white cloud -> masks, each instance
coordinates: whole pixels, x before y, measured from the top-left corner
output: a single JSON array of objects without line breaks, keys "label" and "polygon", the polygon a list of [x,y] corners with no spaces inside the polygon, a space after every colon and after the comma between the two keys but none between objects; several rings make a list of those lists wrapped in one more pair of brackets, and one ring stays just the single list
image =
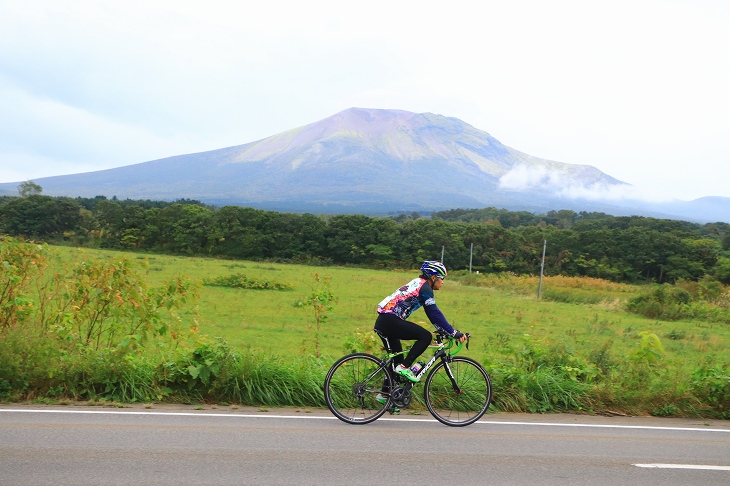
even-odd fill
[{"label": "white cloud", "polygon": [[553,176],[545,167],[539,166],[517,165],[507,173],[500,178],[499,185],[499,189],[523,191],[534,187],[538,187],[547,184],[552,185]]},{"label": "white cloud", "polygon": [[601,200],[614,201],[633,200],[651,202],[669,201],[675,198],[655,190],[624,184],[592,183],[586,184],[574,180],[564,173],[544,166],[532,166],[521,164],[516,166],[499,179],[499,189],[510,191],[526,191],[537,189],[550,192],[555,196],[570,199]]}]

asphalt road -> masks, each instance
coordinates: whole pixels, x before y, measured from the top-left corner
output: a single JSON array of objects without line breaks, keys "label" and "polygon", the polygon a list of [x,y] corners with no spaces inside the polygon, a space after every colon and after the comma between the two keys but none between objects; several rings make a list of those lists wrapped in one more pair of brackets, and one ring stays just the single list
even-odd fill
[{"label": "asphalt road", "polygon": [[0,485],[171,485],[194,484],[219,485],[385,485],[389,484],[520,485],[530,484],[563,485],[730,485],[730,423],[723,421],[559,415],[493,414],[466,428],[451,428],[440,424],[427,415],[383,418],[370,425],[349,426],[321,410],[271,410],[219,408],[202,410],[181,406],[161,406],[124,409],[84,407],[53,407],[0,405]]}]

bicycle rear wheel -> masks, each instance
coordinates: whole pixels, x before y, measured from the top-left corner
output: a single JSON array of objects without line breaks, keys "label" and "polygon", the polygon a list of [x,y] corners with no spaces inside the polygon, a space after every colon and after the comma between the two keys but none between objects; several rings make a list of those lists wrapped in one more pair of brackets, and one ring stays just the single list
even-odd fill
[{"label": "bicycle rear wheel", "polygon": [[324,390],[327,406],[336,417],[345,422],[352,424],[367,424],[381,417],[386,411],[390,403],[390,398],[383,403],[379,402],[375,396],[383,390],[390,390],[392,383],[392,378],[389,372],[380,359],[366,353],[355,353],[343,357],[333,364],[326,376],[324,384]]},{"label": "bicycle rear wheel", "polygon": [[451,426],[464,426],[473,423],[483,416],[491,402],[491,383],[488,373],[477,361],[466,357],[454,357],[448,362],[443,361],[436,365],[427,378],[425,384],[424,396],[426,404],[431,414],[441,423]]}]

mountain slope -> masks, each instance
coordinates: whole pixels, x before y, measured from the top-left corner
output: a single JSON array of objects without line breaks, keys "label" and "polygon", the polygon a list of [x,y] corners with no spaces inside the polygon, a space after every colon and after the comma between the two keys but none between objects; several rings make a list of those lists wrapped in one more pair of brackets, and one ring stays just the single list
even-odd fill
[{"label": "mountain slope", "polygon": [[351,108],[321,121],[243,145],[195,154],[182,155],[105,171],[38,179],[46,194],[92,197],[99,194],[124,198],[173,199],[184,197],[217,203],[267,205],[309,205],[353,207],[365,205],[389,207],[393,210],[413,208],[472,206],[511,200],[507,193],[499,189],[499,179],[520,164],[560,172],[571,181],[583,184],[622,184],[592,167],[563,164],[535,158],[505,146],[485,132],[454,118],[395,110],[378,110]]},{"label": "mountain slope", "polygon": [[[285,211],[386,213],[404,211],[429,211],[460,207],[467,208],[494,206],[510,209],[542,212],[553,209],[573,209],[579,211],[601,211],[616,215],[633,214],[666,217],[694,209],[680,203],[666,208],[661,205],[648,206],[636,201],[597,200],[594,195],[629,186],[590,166],[568,164],[536,158],[506,146],[485,132],[457,119],[426,113],[420,114],[397,110],[351,108],[319,121],[247,144],[194,154],[181,155],[104,171],[37,179],[45,194],[90,197],[101,195],[120,198],[172,200],[186,197],[218,205],[235,204]],[[0,184],[0,191],[15,191],[17,184]]]}]

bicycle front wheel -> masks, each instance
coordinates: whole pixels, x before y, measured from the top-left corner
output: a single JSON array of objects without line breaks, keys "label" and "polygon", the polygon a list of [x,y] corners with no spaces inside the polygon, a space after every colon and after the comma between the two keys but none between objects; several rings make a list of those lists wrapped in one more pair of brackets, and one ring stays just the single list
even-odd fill
[{"label": "bicycle front wheel", "polygon": [[376,396],[383,391],[389,392],[392,382],[391,376],[387,368],[380,359],[368,354],[356,353],[341,358],[332,366],[327,374],[324,385],[324,390],[327,406],[336,417],[345,422],[352,424],[364,424],[372,422],[382,416],[387,410],[390,400],[378,401]]},{"label": "bicycle front wheel", "polygon": [[427,378],[425,384],[424,396],[426,404],[431,414],[441,423],[451,426],[465,426],[473,423],[483,416],[491,402],[491,383],[488,373],[477,361],[466,357],[454,357],[449,361],[443,361],[436,365]]}]

